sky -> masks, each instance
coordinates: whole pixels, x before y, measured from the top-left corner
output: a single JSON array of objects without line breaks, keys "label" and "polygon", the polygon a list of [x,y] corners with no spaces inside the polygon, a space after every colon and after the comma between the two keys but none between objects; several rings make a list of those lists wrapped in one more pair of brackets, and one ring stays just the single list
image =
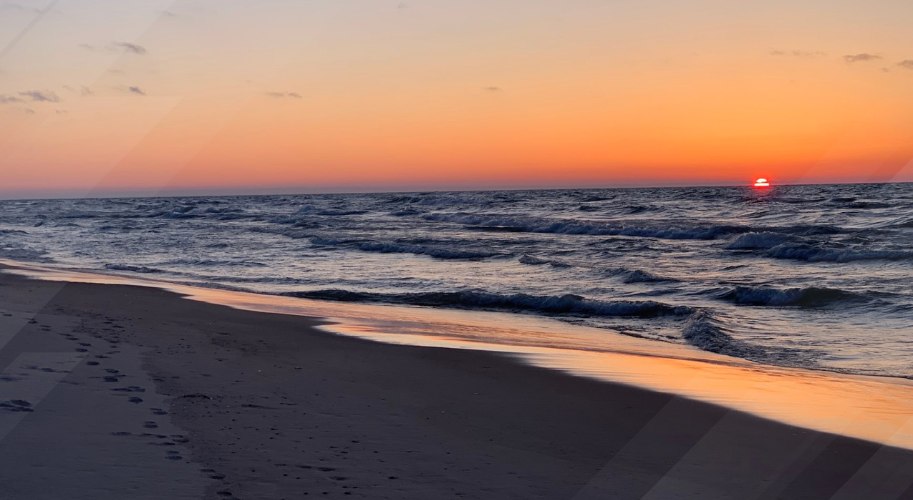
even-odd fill
[{"label": "sky", "polygon": [[741,2],[726,0],[327,0],[0,0],[0,196],[344,191],[717,184],[744,184],[762,175],[778,183],[913,181],[913,4],[908,0],[828,0]]}]

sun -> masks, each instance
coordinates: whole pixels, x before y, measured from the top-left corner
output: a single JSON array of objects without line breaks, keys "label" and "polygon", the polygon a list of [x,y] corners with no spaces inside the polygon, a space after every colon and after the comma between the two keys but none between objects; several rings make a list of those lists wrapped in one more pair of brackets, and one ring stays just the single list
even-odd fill
[{"label": "sun", "polygon": [[770,183],[767,178],[761,177],[760,177],[755,180],[753,187],[758,188],[765,188],[770,187]]}]

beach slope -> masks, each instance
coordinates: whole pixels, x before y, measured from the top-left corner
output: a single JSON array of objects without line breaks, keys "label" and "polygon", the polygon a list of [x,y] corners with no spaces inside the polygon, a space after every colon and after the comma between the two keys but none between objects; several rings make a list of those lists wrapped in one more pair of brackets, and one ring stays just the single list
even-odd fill
[{"label": "beach slope", "polygon": [[306,495],[330,498],[913,498],[913,452],[788,426],[712,405],[617,384],[599,382],[528,366],[501,354],[471,351],[388,345],[326,333],[315,328],[320,319],[249,312],[182,299],[175,294],[151,288],[38,281],[0,273],[0,498],[299,498]]}]

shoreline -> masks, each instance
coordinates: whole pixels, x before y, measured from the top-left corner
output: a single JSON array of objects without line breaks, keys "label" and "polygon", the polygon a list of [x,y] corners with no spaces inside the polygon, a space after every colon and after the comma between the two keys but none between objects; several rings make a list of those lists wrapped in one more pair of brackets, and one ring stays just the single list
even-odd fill
[{"label": "shoreline", "polygon": [[[191,300],[154,288],[41,281],[0,273],[0,303],[6,332],[17,332],[0,352],[8,378],[0,386],[9,393],[35,393],[29,412],[0,411],[0,422],[9,428],[3,439],[2,485],[15,498],[52,498],[52,491],[76,491],[74,498],[93,498],[128,491],[136,498],[286,498],[307,493],[334,497],[391,498],[639,498],[756,496],[761,498],[854,497],[890,498],[913,494],[913,452],[787,425],[714,405],[618,383],[597,381],[531,366],[507,355],[477,351],[383,344],[320,331],[320,319],[246,311]],[[40,366],[60,360],[76,360],[72,367]],[[39,394],[36,379],[45,379],[46,395]],[[35,362],[21,361],[36,351],[44,351]]]},{"label": "shoreline", "polygon": [[[624,384],[713,404],[794,426],[913,450],[913,381],[906,379],[774,366],[707,352],[690,346],[658,342],[526,315],[384,305],[319,301],[194,286],[91,271],[76,271],[0,260],[0,268],[27,277],[43,280],[147,287],[168,291],[188,300],[254,312],[300,316],[304,318],[325,318],[319,328],[325,332],[389,344],[493,352],[509,356],[525,364],[599,381]],[[552,346],[550,339],[560,337],[559,345],[577,345],[575,349]],[[532,338],[543,339],[542,343],[527,343]]]}]

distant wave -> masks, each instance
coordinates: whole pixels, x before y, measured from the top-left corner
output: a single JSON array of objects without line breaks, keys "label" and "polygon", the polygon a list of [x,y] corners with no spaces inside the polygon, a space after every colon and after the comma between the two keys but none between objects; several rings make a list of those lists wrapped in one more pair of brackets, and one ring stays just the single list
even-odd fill
[{"label": "distant wave", "polygon": [[324,216],[328,216],[333,217],[340,216],[361,215],[369,212],[366,210],[358,210],[336,209],[327,209],[329,210],[314,211],[315,215]]},{"label": "distant wave", "polygon": [[608,274],[613,276],[617,276],[621,277],[623,283],[651,283],[672,282],[679,281],[672,278],[663,277],[643,270],[636,269],[619,268],[610,270]]},{"label": "distant wave", "polygon": [[575,235],[643,237],[676,240],[712,240],[732,235],[768,230],[789,234],[814,235],[841,233],[844,229],[825,225],[801,225],[771,228],[757,228],[739,225],[704,225],[685,227],[618,226],[594,221],[582,221],[509,216],[462,213],[432,213],[422,217],[430,222],[447,222],[463,224],[476,230],[504,232],[520,232]]},{"label": "distant wave", "polygon": [[886,203],[870,201],[857,201],[848,204],[848,208],[857,209],[882,209],[889,208],[893,207],[893,205]]},{"label": "distant wave", "polygon": [[832,248],[807,244],[781,244],[769,249],[764,255],[772,258],[804,261],[809,262],[833,262],[840,263],[856,261],[879,260],[904,260],[913,259],[913,252],[898,250],[883,250],[840,248]]},{"label": "distant wave", "polygon": [[[501,252],[479,249],[454,248],[441,245],[434,245],[399,242],[390,242],[355,240],[343,240],[314,237],[310,241],[317,246],[329,246],[353,249],[366,252],[387,253],[403,253],[427,256],[440,259],[457,260],[479,260],[488,258],[506,256]],[[457,247],[456,242],[452,246]]]},{"label": "distant wave", "polygon": [[518,260],[520,263],[533,266],[548,265],[552,267],[559,268],[567,268],[572,266],[566,263],[554,260],[540,258],[524,254]]},{"label": "distant wave", "polygon": [[692,308],[684,306],[676,306],[653,301],[606,301],[592,300],[576,295],[568,294],[557,296],[539,296],[523,294],[511,294],[507,295],[481,291],[433,292],[407,293],[372,293],[333,289],[292,292],[283,295],[301,298],[355,302],[378,302],[424,306],[540,313],[555,315],[570,315],[612,317],[631,317],[650,318],[662,316],[686,316],[693,312]]},{"label": "distant wave", "polygon": [[686,228],[619,227],[595,222],[564,220],[553,220],[458,213],[444,214],[427,214],[423,217],[428,221],[457,223],[473,226],[478,230],[483,230],[559,234],[578,235],[650,237],[666,239],[687,239],[706,240],[715,239],[723,235],[746,230],[738,226],[713,226]]},{"label": "distant wave", "polygon": [[886,227],[893,228],[913,228],[913,218],[904,218],[902,219],[898,219],[886,225]]},{"label": "distant wave", "polygon": [[840,302],[865,300],[865,298],[857,294],[843,290],[820,287],[778,289],[770,287],[762,287],[738,286],[719,295],[720,299],[728,301],[738,305],[769,306],[822,307]]},{"label": "distant wave", "polygon": [[765,232],[750,232],[739,236],[730,242],[726,248],[732,250],[748,250],[769,249],[782,244],[793,239],[793,236],[781,233]]}]

